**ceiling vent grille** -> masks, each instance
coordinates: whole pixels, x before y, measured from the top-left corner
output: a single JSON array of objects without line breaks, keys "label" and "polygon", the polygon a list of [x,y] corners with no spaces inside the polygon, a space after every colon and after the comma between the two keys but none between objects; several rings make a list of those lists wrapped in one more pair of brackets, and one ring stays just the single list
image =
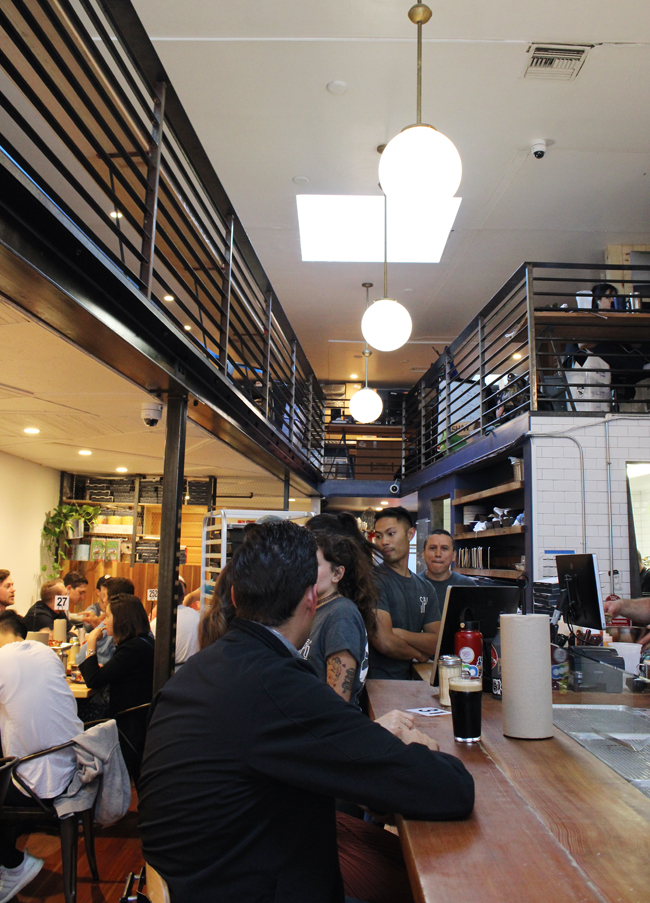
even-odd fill
[{"label": "ceiling vent grille", "polygon": [[583,65],[587,54],[593,45],[552,45],[532,44],[527,51],[528,57],[524,77],[529,78],[560,80],[571,80],[575,78]]}]

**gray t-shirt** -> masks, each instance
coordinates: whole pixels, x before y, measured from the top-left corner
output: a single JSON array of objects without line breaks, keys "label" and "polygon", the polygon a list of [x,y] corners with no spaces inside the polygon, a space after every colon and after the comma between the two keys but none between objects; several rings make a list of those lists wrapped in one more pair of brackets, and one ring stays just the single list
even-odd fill
[{"label": "gray t-shirt", "polygon": [[309,637],[301,651],[301,655],[312,664],[321,680],[326,681],[327,659],[338,652],[347,651],[354,657],[358,664],[352,689],[350,700],[353,704],[358,705],[358,697],[364,685],[368,671],[368,643],[366,630],[362,616],[354,602],[344,597],[339,597],[327,603],[316,611]]},{"label": "gray t-shirt", "polygon": [[437,594],[441,611],[444,605],[446,599],[447,589],[449,586],[468,585],[474,586],[477,585],[477,581],[471,577],[457,573],[453,571],[448,579],[442,581],[432,580],[426,576],[426,568],[418,576],[428,580],[435,589]]},{"label": "gray t-shirt", "polygon": [[[386,611],[390,614],[393,627],[397,627],[412,632],[421,632],[425,625],[439,621],[441,616],[437,593],[430,581],[412,572],[408,578],[400,575],[393,569],[383,564],[376,568],[377,581],[379,590],[378,609]],[[385,656],[371,646],[369,678],[407,680],[411,678],[411,666],[410,661],[395,659]]]}]

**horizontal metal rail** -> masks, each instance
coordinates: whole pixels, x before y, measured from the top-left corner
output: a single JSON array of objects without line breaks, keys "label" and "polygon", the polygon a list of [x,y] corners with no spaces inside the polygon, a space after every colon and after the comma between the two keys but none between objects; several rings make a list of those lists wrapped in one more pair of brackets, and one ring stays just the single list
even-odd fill
[{"label": "horizontal metal rail", "polygon": [[58,208],[192,344],[195,350],[232,384],[312,467],[322,472],[325,404],[321,388],[234,210],[223,190],[130,3],[101,0],[8,0],[0,5],[0,148]]}]

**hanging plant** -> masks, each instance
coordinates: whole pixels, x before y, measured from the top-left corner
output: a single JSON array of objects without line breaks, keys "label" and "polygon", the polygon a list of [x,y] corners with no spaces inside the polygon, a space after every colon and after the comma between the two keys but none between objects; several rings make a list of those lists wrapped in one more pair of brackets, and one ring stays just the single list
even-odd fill
[{"label": "hanging plant", "polygon": [[[100,506],[60,504],[47,514],[42,533],[43,540],[52,562],[52,573],[45,575],[50,579],[60,576],[62,568],[62,563],[69,551],[69,539],[74,535],[76,523],[81,521],[89,528],[96,522],[100,512]],[[47,572],[47,565],[42,565],[41,570]]]}]

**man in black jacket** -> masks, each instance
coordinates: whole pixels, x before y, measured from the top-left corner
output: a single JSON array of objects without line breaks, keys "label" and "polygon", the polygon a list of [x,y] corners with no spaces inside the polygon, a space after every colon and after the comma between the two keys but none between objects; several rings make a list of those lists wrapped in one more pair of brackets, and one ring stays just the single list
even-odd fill
[{"label": "man in black jacket", "polygon": [[449,819],[468,817],[474,804],[473,780],[459,760],[416,743],[407,745],[338,696],[297,653],[308,637],[316,606],[317,548],[311,532],[288,522],[261,526],[247,538],[233,560],[233,597],[238,613],[226,637],[191,658],[155,698],[139,787],[140,820],[145,858],[169,883],[173,903],[271,903],[342,903],[344,895],[337,854],[334,797],[356,802],[378,812],[398,812],[410,818]]}]

